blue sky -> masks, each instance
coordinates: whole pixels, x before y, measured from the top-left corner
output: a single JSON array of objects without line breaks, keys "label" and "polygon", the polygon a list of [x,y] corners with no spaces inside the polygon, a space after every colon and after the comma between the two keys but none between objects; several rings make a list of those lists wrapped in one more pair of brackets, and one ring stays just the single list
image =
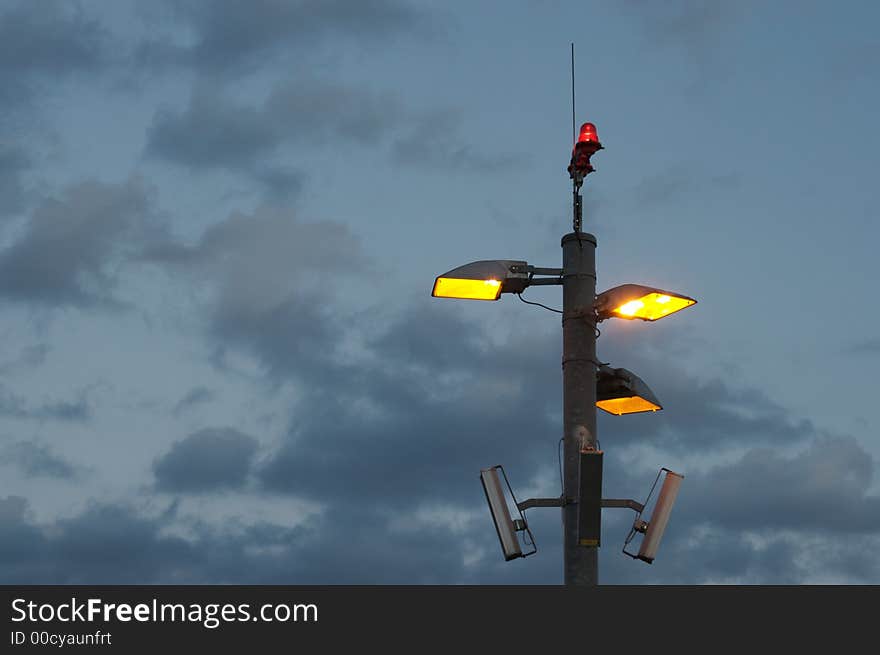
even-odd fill
[{"label": "blue sky", "polygon": [[[503,563],[478,480],[479,468],[503,463],[520,497],[558,495],[557,441],[562,432],[559,316],[506,297],[494,304],[430,299],[434,276],[471,260],[501,258],[561,266],[560,237],[570,230],[570,42],[576,45],[577,120],[595,122],[604,146],[585,187],[585,229],[597,236],[599,289],[633,281],[681,291],[700,300],[696,307],[657,324],[605,322],[598,344],[600,358],[639,373],[664,403],[663,413],[599,420],[607,497],[644,497],[661,465],[687,476],[658,558],[650,567],[620,554],[630,514],[606,512],[599,566],[602,583],[878,583],[880,570],[869,554],[880,546],[879,421],[873,412],[880,355],[876,306],[876,171],[880,9],[868,2],[603,2],[425,3],[393,0],[247,3],[162,0],[155,2],[0,2],[0,302],[3,306],[0,397],[0,581],[30,583],[560,583],[562,572],[558,511],[528,511],[540,553],[525,560]],[[558,308],[559,288],[529,288],[525,297]]]}]

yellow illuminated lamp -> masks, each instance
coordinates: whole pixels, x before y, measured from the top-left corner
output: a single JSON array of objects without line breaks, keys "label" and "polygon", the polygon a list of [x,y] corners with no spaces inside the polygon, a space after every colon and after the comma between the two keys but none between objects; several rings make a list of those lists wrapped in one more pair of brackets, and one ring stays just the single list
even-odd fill
[{"label": "yellow illuminated lamp", "polygon": [[614,317],[626,319],[639,319],[649,321],[654,321],[686,308],[696,303],[694,299],[680,294],[641,285],[627,284],[605,291],[597,297],[596,306],[600,320]]},{"label": "yellow illuminated lamp", "polygon": [[478,280],[438,277],[435,283],[432,295],[438,297],[485,300],[497,300],[501,292],[501,281],[494,279]]},{"label": "yellow illuminated lamp", "polygon": [[661,404],[647,385],[637,376],[628,370],[620,368],[614,369],[607,366],[603,366],[598,369],[597,376],[597,396],[596,406],[606,412],[619,416],[626,414],[657,411],[662,409]]},{"label": "yellow illuminated lamp", "polygon": [[454,269],[436,278],[432,293],[432,297],[482,300],[498,300],[502,292],[520,293],[528,284],[527,262],[507,260],[488,260],[474,262]]},{"label": "yellow illuminated lamp", "polygon": [[631,396],[629,397],[612,398],[596,402],[597,407],[611,414],[619,416],[626,414],[637,413],[659,410],[663,408],[639,396]]}]

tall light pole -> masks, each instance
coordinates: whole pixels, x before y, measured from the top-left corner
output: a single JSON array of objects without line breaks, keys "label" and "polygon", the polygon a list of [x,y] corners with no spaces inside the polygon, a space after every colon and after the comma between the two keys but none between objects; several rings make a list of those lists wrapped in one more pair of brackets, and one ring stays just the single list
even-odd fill
[{"label": "tall light pole", "polygon": [[[564,543],[564,578],[567,585],[598,585],[598,559],[599,535],[595,534],[595,543],[581,544],[579,519],[598,522],[598,515],[601,511],[601,466],[599,472],[598,496],[590,499],[580,497],[581,483],[580,463],[582,451],[597,451],[596,408],[596,322],[594,308],[596,281],[595,259],[596,241],[593,235],[575,231],[562,237],[563,263],[562,365],[563,379],[563,497],[566,501],[563,507]],[[585,501],[589,501],[590,509],[598,513],[595,517],[583,516]]]},{"label": "tall light pole", "polygon": [[[573,231],[562,238],[562,279],[563,293],[562,326],[563,337],[562,360],[563,382],[563,472],[564,578],[566,585],[598,585],[598,549],[600,544],[602,456],[598,450],[596,422],[596,331],[597,315],[595,310],[596,284],[595,252],[597,244],[594,235],[582,232],[582,201],[580,189],[586,176],[594,170],[590,162],[590,157],[602,148],[593,123],[584,123],[574,147],[568,171],[572,180],[573,196]],[[582,472],[582,459],[586,464]]]},{"label": "tall light pole", "polygon": [[[602,148],[593,123],[584,123],[576,140],[568,169],[573,185],[573,231],[562,237],[562,268],[538,268],[520,260],[483,260],[461,266],[436,278],[432,293],[434,297],[497,301],[502,293],[521,293],[531,285],[561,285],[563,294],[562,322],[563,418],[563,487],[561,497],[514,501],[520,519],[511,519],[504,488],[514,495],[501,466],[483,469],[480,476],[505,558],[510,560],[534,554],[536,548],[523,552],[515,534],[520,531],[528,533],[527,545],[535,546],[523,512],[532,507],[562,507],[563,524],[564,582],[570,586],[598,585],[598,550],[601,544],[601,512],[603,507],[630,508],[638,513],[622,550],[626,555],[652,563],[683,476],[663,468],[667,473],[650,521],[641,518],[646,505],[629,499],[602,499],[603,452],[599,448],[596,425],[596,406],[616,416],[663,409],[643,380],[624,368],[611,368],[598,362],[596,353],[597,323],[608,318],[658,320],[697,302],[683,295],[643,285],[625,284],[596,295],[595,236],[582,231],[582,201],[580,190],[585,177],[594,170],[589,158]],[[636,556],[625,549],[635,533],[643,534],[642,548]]]}]

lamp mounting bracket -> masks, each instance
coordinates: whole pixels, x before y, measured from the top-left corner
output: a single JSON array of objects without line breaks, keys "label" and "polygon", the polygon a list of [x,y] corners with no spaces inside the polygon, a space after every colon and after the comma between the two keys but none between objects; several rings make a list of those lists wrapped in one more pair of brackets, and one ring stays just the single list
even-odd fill
[{"label": "lamp mounting bracket", "polygon": [[[531,498],[517,503],[517,508],[521,511],[537,507],[561,507],[577,504],[577,499],[573,498],[566,499],[560,496],[556,498]],[[640,514],[644,509],[644,505],[632,499],[602,499],[601,504],[602,508],[629,508]]]}]

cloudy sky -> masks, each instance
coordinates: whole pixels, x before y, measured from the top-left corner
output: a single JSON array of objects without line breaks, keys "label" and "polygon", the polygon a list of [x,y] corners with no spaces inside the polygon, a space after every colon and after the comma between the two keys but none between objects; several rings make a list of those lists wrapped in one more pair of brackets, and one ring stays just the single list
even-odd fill
[{"label": "cloudy sky", "polygon": [[[585,187],[585,228],[598,238],[599,289],[633,281],[683,291],[700,304],[658,324],[603,323],[599,358],[639,373],[666,407],[658,414],[599,419],[599,438],[606,453],[605,496],[643,499],[662,465],[686,475],[659,557],[651,567],[620,554],[632,512],[606,510],[599,572],[602,583],[880,583],[880,419],[875,413],[880,361],[877,187],[880,7],[870,2],[409,2],[402,0],[110,1],[0,2],[0,583],[561,583],[560,512],[541,508],[527,512],[540,552],[525,560],[504,563],[478,478],[480,468],[502,463],[519,497],[560,495],[557,443],[561,434],[560,316],[506,296],[498,303],[434,300],[429,295],[435,275],[472,260],[507,258],[547,267],[561,266],[560,237],[570,230],[570,42],[576,43],[578,121],[593,120],[605,146]],[[524,297],[558,308],[558,287],[530,288]]]}]

